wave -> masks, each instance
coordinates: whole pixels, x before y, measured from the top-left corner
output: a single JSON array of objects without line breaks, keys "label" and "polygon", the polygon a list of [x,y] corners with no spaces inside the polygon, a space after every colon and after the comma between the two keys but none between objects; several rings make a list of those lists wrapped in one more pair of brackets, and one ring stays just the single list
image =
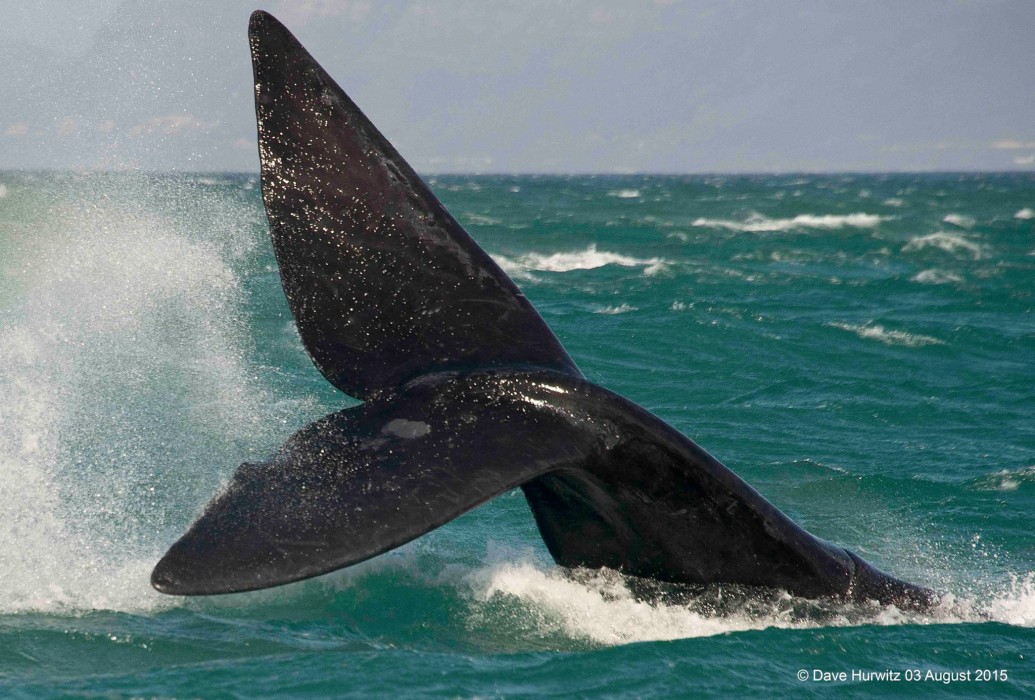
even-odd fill
[{"label": "wave", "polygon": [[789,218],[771,219],[758,214],[753,214],[744,221],[699,218],[693,222],[693,226],[720,228],[736,231],[755,232],[775,232],[806,228],[834,230],[846,227],[857,228],[873,228],[889,218],[867,213],[854,213],[845,215],[824,215],[804,214]]},{"label": "wave", "polygon": [[616,315],[638,310],[638,308],[625,303],[615,306],[606,306],[600,307],[594,310],[594,313],[608,315]]},{"label": "wave", "polygon": [[986,253],[981,245],[966,238],[961,235],[944,232],[938,232],[913,238],[902,248],[902,252],[908,252],[922,250],[928,248],[936,248],[954,255],[962,253],[969,255],[974,260],[981,259]]},{"label": "wave", "polygon": [[477,226],[499,226],[503,223],[500,219],[484,215],[473,213],[465,213],[460,216],[466,224]]},{"label": "wave", "polygon": [[944,345],[945,342],[933,337],[894,330],[888,330],[880,325],[859,325],[844,323],[829,323],[825,325],[856,333],[860,338],[876,340],[887,345],[900,345],[910,347],[917,347],[929,345]]},{"label": "wave", "polygon": [[8,193],[8,189],[6,185],[2,183],[0,183],[0,199],[3,199],[7,197]]},{"label": "wave", "polygon": [[582,251],[562,252],[550,254],[527,253],[517,258],[511,258],[501,255],[492,256],[502,269],[513,276],[528,277],[531,271],[556,272],[564,272],[595,269],[609,265],[617,265],[627,267],[644,267],[643,273],[649,276],[654,275],[664,270],[669,262],[662,258],[652,258],[642,259],[605,251],[598,251],[594,243]]},{"label": "wave", "polygon": [[975,218],[969,216],[957,214],[950,214],[943,217],[943,222],[959,227],[959,228],[970,229],[974,227],[976,223]]},{"label": "wave", "polygon": [[973,480],[970,484],[975,490],[990,491],[1001,491],[1005,492],[1018,490],[1024,484],[1035,484],[1035,464],[1024,468],[1011,470],[1004,469]]},{"label": "wave", "polygon": [[926,284],[948,284],[961,282],[962,280],[959,276],[953,273],[937,269],[928,269],[918,273],[911,278],[911,281]]}]

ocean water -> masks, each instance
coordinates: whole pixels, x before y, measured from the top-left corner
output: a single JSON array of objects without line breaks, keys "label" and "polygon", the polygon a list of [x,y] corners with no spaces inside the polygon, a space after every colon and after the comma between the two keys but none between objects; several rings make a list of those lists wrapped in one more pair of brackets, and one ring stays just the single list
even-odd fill
[{"label": "ocean water", "polygon": [[758,695],[777,697],[919,695],[1031,697],[1035,685],[1035,174],[548,177],[431,177],[429,183],[445,204],[524,290],[589,378],[638,402],[696,440],[812,533],[845,545],[889,572],[943,592],[942,605],[923,616],[870,605],[814,604],[777,593],[745,600],[716,591],[652,603],[637,598],[616,572],[564,572],[551,563],[520,492],[509,493],[397,551],[319,579],[256,593],[193,599],[162,596],[148,587],[149,570],[240,462],[262,459],[305,423],[354,402],[325,383],[303,351],[279,286],[255,175],[175,175],[6,172],[0,183],[0,697],[664,697]]}]

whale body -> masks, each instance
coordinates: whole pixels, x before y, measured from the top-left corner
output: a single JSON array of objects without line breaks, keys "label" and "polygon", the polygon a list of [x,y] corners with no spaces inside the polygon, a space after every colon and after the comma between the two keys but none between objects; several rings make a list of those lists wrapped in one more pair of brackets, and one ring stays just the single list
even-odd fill
[{"label": "whale body", "polygon": [[267,462],[241,465],[230,482],[153,569],[152,585],[164,593],[183,595],[227,593],[271,587],[349,566],[404,544],[511,489],[521,487],[549,552],[561,567],[612,568],[627,575],[677,584],[722,584],[784,590],[796,596],[853,601],[872,600],[916,609],[933,605],[934,593],[883,573],[853,553],[806,532],[692,440],[636,404],[587,380],[525,296],[461,227],[408,164],[286,28],[270,15],[258,10],[249,21],[263,196],[283,286],[302,340],[316,367],[334,386],[364,402],[326,417],[300,430]]}]

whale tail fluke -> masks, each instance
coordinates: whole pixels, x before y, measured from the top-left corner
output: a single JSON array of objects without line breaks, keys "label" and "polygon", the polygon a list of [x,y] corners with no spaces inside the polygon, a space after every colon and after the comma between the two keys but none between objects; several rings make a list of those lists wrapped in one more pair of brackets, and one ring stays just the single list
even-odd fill
[{"label": "whale tail fluke", "polygon": [[490,374],[470,383],[419,382],[385,402],[376,400],[327,416],[296,433],[278,454],[264,464],[242,464],[228,486],[156,566],[151,581],[162,592],[185,595],[210,594],[265,588],[325,573],[366,559],[406,543],[498,495],[547,472],[582,465],[595,448],[590,433],[573,431],[564,416],[537,410],[519,394],[500,396],[499,379]]},{"label": "whale tail fluke", "polygon": [[611,567],[632,575],[676,583],[768,586],[811,597],[869,598],[923,608],[934,600],[929,591],[891,578],[845,550],[811,536],[695,443],[640,407],[585,380],[562,346],[518,288],[448,213],[413,170],[290,33],[270,15],[256,11],[250,24],[263,196],[283,285],[303,342],[315,365],[332,384],[366,403],[328,416],[297,432],[269,462],[240,467],[229,484],[155,567],[151,582],[161,592],[190,595],[252,590],[307,578],[367,559],[411,540],[507,490],[522,486],[550,553],[562,566]]},{"label": "whale tail fluke", "polygon": [[263,196],[283,285],[303,341],[317,368],[337,387],[361,400],[383,391],[390,391],[411,377],[442,370],[515,365],[536,366],[578,375],[575,365],[525,296],[451,216],[416,173],[289,31],[273,17],[259,10],[252,15],[249,31],[253,62]]}]

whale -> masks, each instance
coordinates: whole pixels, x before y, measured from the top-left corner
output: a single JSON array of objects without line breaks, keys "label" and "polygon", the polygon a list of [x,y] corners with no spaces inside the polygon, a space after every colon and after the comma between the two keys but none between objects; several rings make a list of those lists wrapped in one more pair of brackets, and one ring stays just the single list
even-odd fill
[{"label": "whale", "polygon": [[265,462],[243,464],[154,568],[150,583],[160,592],[176,595],[208,595],[255,590],[306,579],[356,564],[403,545],[506,492],[521,488],[550,556],[566,570],[609,568],[629,577],[664,584],[782,591],[804,598],[927,608],[936,602],[935,592],[886,574],[851,551],[810,534],[694,441],[635,403],[586,379],[525,295],[443,206],[420,177],[286,27],[269,14],[256,10],[249,23],[263,200],[283,288],[302,342],[314,365],[333,386],[362,402],[304,426]]}]

